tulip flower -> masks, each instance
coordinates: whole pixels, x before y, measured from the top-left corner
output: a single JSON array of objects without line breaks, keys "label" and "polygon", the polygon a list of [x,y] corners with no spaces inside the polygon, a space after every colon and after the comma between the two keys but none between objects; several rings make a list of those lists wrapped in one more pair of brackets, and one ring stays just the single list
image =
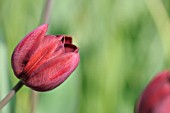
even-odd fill
[{"label": "tulip flower", "polygon": [[169,71],[165,71],[160,73],[155,77],[153,79],[146,88],[143,92],[137,104],[136,109],[136,113],[170,113],[170,73]]},{"label": "tulip flower", "polygon": [[78,48],[74,45],[72,43],[72,37],[68,36],[60,35],[55,36],[53,35],[46,35],[47,30],[48,26],[49,25],[45,24],[30,32],[26,37],[24,37],[21,41],[16,47],[12,55],[12,66],[14,73],[16,76],[18,78],[27,86],[37,91],[46,91],[51,90],[58,86],[66,80],[69,76],[76,68],[78,65],[79,61],[79,57]]}]

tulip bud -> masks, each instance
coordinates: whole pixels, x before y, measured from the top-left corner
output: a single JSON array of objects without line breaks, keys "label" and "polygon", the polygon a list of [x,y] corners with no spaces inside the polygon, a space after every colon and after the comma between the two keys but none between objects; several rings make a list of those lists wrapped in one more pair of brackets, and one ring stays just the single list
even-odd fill
[{"label": "tulip bud", "polygon": [[143,92],[137,104],[136,109],[136,113],[170,113],[170,73],[169,71],[165,71],[160,73],[155,77],[153,79],[148,85]]},{"label": "tulip bud", "polygon": [[46,32],[49,25],[45,24],[30,32],[25,38],[24,37],[21,41],[16,47],[12,55],[12,67],[15,74],[17,78],[18,78],[27,86],[37,91],[47,91],[53,89],[58,86],[66,80],[69,76],[76,68],[78,65],[79,61],[79,57],[78,48],[74,45],[72,43],[72,37],[68,36],[60,35],[55,36],[53,35],[45,35]]}]

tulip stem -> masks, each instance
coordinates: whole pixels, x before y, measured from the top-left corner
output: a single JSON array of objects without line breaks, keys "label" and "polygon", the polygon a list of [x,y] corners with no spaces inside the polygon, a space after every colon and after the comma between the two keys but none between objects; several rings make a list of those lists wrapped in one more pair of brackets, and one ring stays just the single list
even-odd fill
[{"label": "tulip stem", "polygon": [[1,101],[0,102],[0,109],[2,109],[9,101],[9,100],[13,99],[12,98],[23,85],[23,84],[20,80],[11,90],[5,98]]},{"label": "tulip stem", "polygon": [[31,101],[31,113],[36,113],[36,109],[39,97],[39,94],[33,90],[32,89],[31,98],[32,96]]},{"label": "tulip stem", "polygon": [[45,4],[42,14],[42,19],[41,24],[43,24],[47,23],[49,15],[51,4],[52,0],[46,0],[45,3]]}]

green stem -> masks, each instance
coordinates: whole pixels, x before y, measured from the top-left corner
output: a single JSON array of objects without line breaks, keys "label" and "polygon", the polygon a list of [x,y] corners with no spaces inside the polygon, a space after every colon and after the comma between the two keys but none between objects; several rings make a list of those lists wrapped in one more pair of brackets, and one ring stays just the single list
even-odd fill
[{"label": "green stem", "polygon": [[2,109],[9,101],[9,100],[13,99],[12,98],[23,85],[23,84],[20,80],[13,88],[12,90],[11,88],[11,90],[8,94],[4,99],[0,101],[0,109]]},{"label": "green stem", "polygon": [[45,5],[43,10],[41,20],[42,18],[41,23],[42,24],[47,23],[47,22],[49,18],[48,19],[50,10],[52,0],[46,0],[45,3]]}]

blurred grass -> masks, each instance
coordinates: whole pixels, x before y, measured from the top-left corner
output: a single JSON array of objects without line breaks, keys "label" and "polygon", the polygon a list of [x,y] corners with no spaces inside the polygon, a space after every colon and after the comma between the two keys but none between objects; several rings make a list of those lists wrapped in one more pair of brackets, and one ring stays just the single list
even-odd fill
[{"label": "blurred grass", "polygon": [[[1,69],[0,74],[0,98],[1,100],[4,96],[5,95],[8,93],[9,89],[9,77],[7,71],[7,62],[6,64],[7,60],[6,58],[7,56],[7,52],[6,48],[7,49],[3,39],[4,39],[4,38],[1,32],[0,33],[0,48],[1,52],[0,59],[0,71]],[[3,112],[1,113],[5,112],[3,113],[9,113],[10,111],[9,105],[7,105],[0,113]]]},{"label": "blurred grass", "polygon": [[[44,93],[40,93],[40,99],[38,103],[37,113],[45,113],[49,112],[56,113],[91,113],[95,112],[100,113],[129,113],[133,112],[135,102],[143,88],[145,87],[148,82],[155,74],[163,69],[169,69],[169,43],[170,39],[163,36],[169,36],[169,31],[163,33],[167,35],[161,35],[160,29],[155,20],[157,18],[164,29],[164,24],[161,24],[160,16],[153,16],[151,7],[155,7],[154,0],[142,1],[130,0],[129,1],[123,0],[74,0],[56,1],[54,0],[52,7],[49,25],[49,34],[67,34],[73,36],[75,42],[80,48],[81,61],[78,68],[69,78],[66,82],[54,90]],[[21,0],[0,0],[0,36],[4,36],[3,41],[0,40],[0,59],[2,59],[0,68],[1,72],[0,79],[1,88],[0,93],[0,97],[4,96],[3,91],[7,92],[9,89],[8,84],[11,87],[18,81],[12,72],[10,64],[10,59],[12,52],[16,45],[26,34],[39,25],[44,2],[41,0],[29,0],[25,1]],[[11,106],[12,110],[4,110],[4,113],[11,111],[14,113],[30,112],[30,88],[23,87],[12,101]],[[162,4],[169,22],[170,6],[168,0],[163,0]],[[8,62],[3,65],[5,58]],[[5,70],[11,70],[7,74]],[[149,1],[150,5],[147,5],[148,1]],[[5,77],[9,77],[8,81]],[[165,37],[167,41],[164,41]]]}]

